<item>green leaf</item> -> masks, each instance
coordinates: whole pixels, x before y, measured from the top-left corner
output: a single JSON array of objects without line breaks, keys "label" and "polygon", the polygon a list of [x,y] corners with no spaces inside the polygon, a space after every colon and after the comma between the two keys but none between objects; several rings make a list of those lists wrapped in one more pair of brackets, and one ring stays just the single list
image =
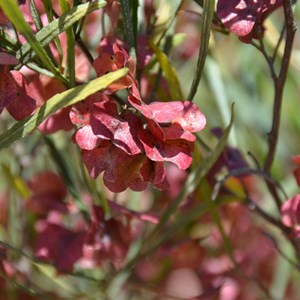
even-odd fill
[{"label": "green leaf", "polygon": [[[137,15],[137,5],[133,5],[133,7],[131,10],[130,3],[132,1],[124,0],[120,0],[122,8],[122,12],[124,25],[125,35],[129,45],[130,50],[130,54],[135,60],[137,59],[136,48],[136,37],[137,29],[134,28],[132,20],[132,16],[131,11],[133,12],[133,16]],[[138,0],[134,0],[135,2]],[[136,7],[136,11],[134,10]]]},{"label": "green leaf", "polygon": [[200,203],[187,214],[182,214],[177,222],[173,223],[170,227],[166,228],[162,233],[154,239],[148,237],[137,240],[134,242],[141,244],[142,247],[136,252],[134,254],[124,267],[117,275],[113,280],[109,287],[113,292],[117,291],[118,285],[120,282],[124,283],[128,276],[130,270],[134,267],[137,262],[146,257],[150,255],[163,243],[169,239],[180,230],[183,228],[185,228],[193,221],[199,218],[203,213],[207,212],[208,206],[204,203]]},{"label": "green leaf", "polygon": [[52,5],[51,0],[42,0],[45,10],[47,14],[47,16],[50,16],[52,20],[53,14]]},{"label": "green leaf", "polygon": [[[223,124],[227,124],[230,119],[230,106],[227,95],[227,90],[224,83],[219,65],[215,60],[208,56],[206,61],[207,69],[207,78],[212,92],[221,116],[222,118]],[[235,131],[233,126],[229,139],[231,146],[236,146],[237,144],[235,136]]]},{"label": "green leaf", "polygon": [[201,203],[195,207],[191,210],[190,210],[188,214],[183,214],[178,217],[176,222],[174,223],[163,231],[163,234],[161,234],[154,239],[147,239],[146,243],[144,243],[142,251],[140,255],[140,257],[146,257],[149,255],[158,248],[165,242],[170,239],[181,230],[186,227],[194,221],[198,219],[199,219],[200,216],[208,211],[208,207],[206,203]]},{"label": "green leaf", "polygon": [[[53,11],[51,0],[42,0],[44,6],[48,21],[48,23],[50,23],[54,20],[54,16]],[[57,35],[56,37],[54,37],[53,41],[58,52],[58,58],[59,66],[61,67],[63,52],[62,54],[62,49],[60,41]]]},{"label": "green leaf", "polygon": [[[94,2],[89,2],[75,7],[63,15],[59,18],[54,20],[49,24],[41,29],[35,36],[36,40],[43,46],[47,45],[57,36],[62,32],[65,31],[75,23],[82,18],[87,14],[93,11],[103,7],[106,5],[106,1],[98,0]],[[25,43],[17,53],[16,57],[24,63],[24,64],[28,62],[33,56],[32,50],[29,43]]]},{"label": "green leaf", "polygon": [[203,71],[205,63],[206,58],[208,51],[210,35],[211,26],[214,14],[215,0],[203,0],[203,9],[201,23],[200,22],[201,29],[201,33],[200,31],[201,36],[199,54],[197,63],[197,67],[192,84],[188,98],[189,101],[192,101],[197,91],[198,87]]},{"label": "green leaf", "polygon": [[[71,28],[70,26],[66,31],[67,45],[67,70],[69,77],[69,87],[74,87],[75,83],[75,37],[72,26]],[[65,0],[59,0],[63,13],[67,13],[70,9],[68,2]]]},{"label": "green leaf", "polygon": [[0,27],[0,46],[4,49],[11,53],[15,53],[21,46],[20,42],[13,38],[8,34],[4,31],[2,27]]},{"label": "green leaf", "polygon": [[[38,31],[42,29],[43,27],[42,21],[37,8],[34,0],[30,0],[30,9],[31,13],[35,26]],[[57,64],[54,57],[52,52],[51,51],[49,46],[48,45],[45,49],[47,53],[47,54],[52,61],[55,66],[57,65]]]},{"label": "green leaf", "polygon": [[44,134],[43,138],[50,151],[51,156],[56,165],[58,170],[66,185],[69,192],[72,196],[74,199],[77,206],[83,214],[87,214],[88,209],[87,208],[83,202],[81,201],[81,197],[76,186],[72,170],[70,169],[69,165],[66,160],[64,153],[58,149],[54,141],[49,137],[45,135]]},{"label": "green leaf", "polygon": [[65,296],[72,297],[71,299],[75,297],[77,291],[76,288],[70,279],[70,276],[57,276],[57,270],[55,267],[48,264],[36,263],[34,261],[33,265],[38,273],[39,274],[33,274],[33,276],[38,276],[42,278],[43,280],[39,283],[43,282],[44,284],[47,283],[47,285],[53,286],[53,289],[58,289],[59,293]]},{"label": "green leaf", "polygon": [[128,71],[127,67],[113,72],[109,73],[99,78],[93,80],[87,83],[68,90],[64,92],[57,94],[51,98],[32,115],[28,117],[21,121],[17,122],[7,131],[0,136],[0,150],[7,147],[17,140],[26,136],[40,125],[43,120],[58,110],[67,106],[72,105],[105,88],[118,79],[124,77]]},{"label": "green leaf", "polygon": [[30,0],[30,9],[31,13],[35,26],[37,30],[41,30],[43,26],[41,19],[41,18],[38,11],[34,0]]},{"label": "green leaf", "polygon": [[132,22],[133,38],[134,36],[135,47],[136,49],[137,44],[138,26],[138,14],[139,0],[130,0],[131,18]]},{"label": "green leaf", "polygon": [[224,249],[234,265],[236,265],[236,262],[234,257],[233,248],[231,242],[226,233],[219,213],[218,211],[218,207],[216,201],[212,200],[213,199],[206,196],[207,195],[201,195],[201,188],[199,192],[200,195],[198,196],[202,197],[203,196],[203,198],[198,198],[200,199],[204,199],[204,202],[207,206],[207,208],[213,219],[214,223],[218,228],[223,240]]},{"label": "green leaf", "polygon": [[[17,4],[14,0],[7,0],[5,1],[0,1],[0,7],[4,12],[6,16],[7,16],[18,31],[18,32],[24,36],[30,46],[36,53],[47,69],[48,69],[59,78],[63,80],[62,76],[58,71],[42,46],[33,34],[30,27],[25,20]],[[16,56],[19,61],[20,57]]]},{"label": "green leaf", "polygon": [[27,185],[22,178],[14,174],[13,175],[12,168],[5,164],[0,164],[0,167],[8,183],[9,189],[12,190],[16,191],[20,197],[21,197],[24,199],[28,198],[30,195],[30,190],[29,190]]},{"label": "green leaf", "polygon": [[27,67],[37,72],[52,78],[55,78],[54,74],[49,71],[46,69],[42,68],[37,65],[33,63],[29,63],[28,62]]},{"label": "green leaf", "polygon": [[151,41],[149,41],[149,44],[155,53],[156,56],[164,73],[169,86],[172,99],[173,100],[184,100],[184,98],[176,72],[165,53],[164,53]]}]

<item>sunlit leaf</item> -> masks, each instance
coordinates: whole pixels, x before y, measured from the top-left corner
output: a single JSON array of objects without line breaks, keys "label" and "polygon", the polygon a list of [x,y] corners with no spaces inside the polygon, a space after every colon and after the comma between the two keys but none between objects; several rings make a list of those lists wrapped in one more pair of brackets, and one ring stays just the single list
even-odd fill
[{"label": "sunlit leaf", "polygon": [[22,198],[28,198],[30,194],[30,192],[25,181],[20,177],[12,173],[12,171],[10,167],[6,165],[2,164],[0,166],[2,171],[3,171],[6,181],[7,180],[10,187],[11,188],[15,190]]},{"label": "sunlit leaf", "polygon": [[[136,53],[137,31],[137,7],[138,9],[137,2],[139,1],[120,0],[120,1],[122,8],[123,19],[124,23],[125,35],[128,41],[129,46],[130,50],[130,55],[136,60],[137,56]],[[134,3],[129,3],[131,2],[136,2]]]},{"label": "sunlit leaf", "polygon": [[[47,54],[46,50],[42,46],[33,34],[29,25],[25,20],[17,4],[14,0],[0,1],[0,6],[6,15],[18,31],[18,32],[24,36],[28,43],[28,47],[32,48],[41,60],[46,67],[54,74],[59,78],[62,77]],[[17,59],[21,58],[17,55]]]},{"label": "sunlit leaf", "polygon": [[[69,28],[75,23],[86,15],[86,14],[103,7],[106,5],[106,2],[102,0],[98,0],[94,2],[89,2],[75,7],[70,10],[59,18],[55,19],[48,25],[42,28],[35,36],[36,42],[43,46],[48,45],[56,36]],[[28,39],[28,43],[25,43],[16,54],[16,57],[23,62],[23,64],[27,63],[33,56],[30,42]]]},{"label": "sunlit leaf", "polygon": [[188,100],[192,101],[197,91],[198,87],[203,71],[208,51],[208,50],[210,35],[211,26],[213,18],[215,1],[213,0],[204,0],[202,16],[200,25],[201,31],[200,35],[201,37],[197,67],[192,84],[188,98]]},{"label": "sunlit leaf", "polygon": [[163,53],[152,41],[148,41],[155,54],[157,58],[164,73],[169,86],[172,99],[173,100],[183,100],[184,98],[180,85],[178,77],[176,72],[165,53]]},{"label": "sunlit leaf", "polygon": [[[70,81],[69,87],[74,87],[75,83],[75,37],[74,32],[72,27],[70,27],[66,29],[67,47],[67,70],[69,78],[69,83]],[[70,7],[67,1],[65,0],[60,0],[60,3],[63,13],[68,13],[69,10],[70,12]]]}]

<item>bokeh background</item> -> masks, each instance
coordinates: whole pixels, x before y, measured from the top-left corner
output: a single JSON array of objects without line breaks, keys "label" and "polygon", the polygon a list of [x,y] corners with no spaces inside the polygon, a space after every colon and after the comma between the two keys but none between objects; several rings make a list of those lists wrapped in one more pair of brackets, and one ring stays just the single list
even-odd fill
[{"label": "bokeh background", "polygon": [[[72,133],[60,131],[48,137],[53,143],[57,152],[53,152],[41,134],[37,131],[0,153],[0,240],[15,247],[9,250],[9,257],[15,264],[20,273],[29,274],[26,280],[17,274],[9,278],[5,274],[0,275],[6,283],[0,287],[0,299],[84,299],[106,299],[99,281],[103,280],[107,284],[110,275],[110,267],[106,265],[104,269],[80,270],[81,276],[57,274],[54,267],[34,262],[23,254],[33,255],[34,250],[30,242],[35,240],[34,226],[37,221],[36,217],[25,210],[27,200],[31,193],[26,183],[35,175],[45,170],[51,170],[58,173],[59,167],[58,153],[65,161],[78,187],[86,191],[78,149],[70,141]],[[230,146],[238,148],[250,166],[255,166],[255,161],[262,165],[267,151],[267,135],[271,128],[274,92],[273,84],[267,64],[262,54],[252,45],[242,43],[235,35],[220,32],[213,27],[208,55],[200,84],[194,101],[207,118],[207,127],[197,135],[208,147],[213,148],[219,141],[211,131],[218,126],[224,130],[230,121],[232,104],[234,103],[234,125],[228,141]],[[300,82],[299,78],[300,66],[300,37],[297,31],[288,77],[284,92],[280,133],[276,156],[272,170],[273,179],[278,180],[289,198],[300,192],[292,172],[294,166],[290,157],[300,154]],[[128,285],[130,292],[119,292],[116,299],[266,299],[258,291],[248,296],[224,292],[220,298],[192,298],[203,291],[205,285],[199,282],[191,266],[172,270],[166,257],[152,262],[162,266],[160,275],[148,281],[135,278]],[[200,35],[201,8],[194,1],[184,1],[173,22],[169,23],[165,41],[166,52],[177,73],[184,96],[188,95],[197,63]],[[295,255],[291,246],[279,231],[270,226],[263,220],[254,216],[251,220],[259,227],[267,228],[276,239],[276,244],[285,255],[277,255],[272,261],[272,273],[269,279],[268,291],[274,300],[298,300],[300,293],[299,283],[300,275],[285,257],[295,261]],[[144,192],[126,191],[120,194],[114,194],[105,189],[100,178],[94,183],[90,183],[102,196],[140,212],[163,209],[168,201],[163,193],[149,189]],[[282,29],[283,19],[282,11],[278,10],[267,19],[264,41],[267,50],[272,53]],[[257,200],[263,209],[278,218],[280,217],[262,179],[254,177],[252,185]],[[175,1],[155,1],[157,32],[169,19]],[[206,232],[211,234],[215,224],[203,220],[184,230],[178,235],[199,238]],[[92,52],[104,33],[95,26],[92,38],[86,33],[83,37]],[[2,133],[14,122],[9,115],[3,112],[0,118],[0,132]],[[196,164],[207,152],[200,146],[195,150]],[[144,32],[143,1],[140,1],[140,32]],[[298,3],[294,7],[295,19],[299,25],[300,11]],[[155,76],[159,68],[156,64],[150,73]],[[282,57],[283,49],[279,47],[277,62]],[[91,19],[95,22],[101,20],[95,13]],[[31,287],[42,293],[31,295]],[[182,255],[188,257],[191,253],[182,249]],[[165,92],[160,85],[157,89],[157,94]],[[260,253],[260,243],[252,251]],[[233,190],[239,191],[239,185],[233,184]],[[161,290],[172,296],[160,296]],[[121,37],[122,26],[118,26]],[[219,173],[220,178],[227,173]],[[106,17],[105,22],[109,25],[109,21]],[[198,189],[205,190],[205,185]],[[102,202],[97,198],[96,203]]]}]

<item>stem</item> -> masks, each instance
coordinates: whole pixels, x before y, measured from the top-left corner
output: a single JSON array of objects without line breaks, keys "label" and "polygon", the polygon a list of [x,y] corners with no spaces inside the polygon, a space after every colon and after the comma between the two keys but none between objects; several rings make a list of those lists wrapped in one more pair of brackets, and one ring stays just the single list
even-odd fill
[{"label": "stem", "polygon": [[[274,66],[274,60],[280,43],[282,39],[282,33],[281,35],[272,57],[269,56],[265,48],[262,39],[259,45],[252,43],[252,45],[259,49],[265,58],[269,66],[274,86],[274,98],[273,111],[272,126],[270,131],[268,134],[268,150],[263,169],[265,173],[270,174],[270,172],[275,156],[279,133],[283,93],[287,76],[290,59],[292,51],[294,38],[296,30],[296,25],[294,19],[292,8],[292,0],[283,1],[283,5],[285,18],[286,38],[284,52],[279,73],[277,76]],[[281,205],[281,200],[276,189],[273,184],[265,180],[267,186],[275,201],[278,211],[280,211]]]},{"label": "stem", "polygon": [[280,34],[280,36],[278,40],[277,44],[274,50],[273,57],[272,55],[272,60],[275,61],[277,54],[279,50],[281,44],[283,40],[284,34],[286,29],[286,25],[284,24]]},{"label": "stem", "polygon": [[244,168],[240,168],[234,170],[230,172],[219,181],[215,184],[212,195],[212,200],[216,200],[218,194],[221,188],[227,180],[231,177],[238,177],[238,178],[243,175],[257,175],[263,177],[266,183],[267,182],[273,188],[276,193],[277,196],[278,194],[277,189],[281,189],[280,190],[286,199],[288,197],[286,193],[282,187],[267,173],[262,170],[258,169]]},{"label": "stem", "polygon": [[210,31],[213,18],[215,1],[211,0],[205,0],[203,4],[203,9],[201,23],[200,22],[201,30],[201,41],[200,45],[198,58],[196,72],[194,76],[193,80],[187,100],[192,101],[197,91],[203,71],[208,51],[210,35]]},{"label": "stem", "polygon": [[296,30],[296,25],[294,19],[292,8],[292,0],[287,0],[282,2],[283,3],[286,26],[286,40],[284,52],[281,66],[279,74],[276,79],[273,77],[275,93],[274,99],[273,112],[273,118],[271,131],[268,135],[268,151],[265,162],[264,167],[265,172],[269,173],[273,163],[275,155],[279,132],[281,111],[283,97],[283,93],[288,71],[289,63],[292,51],[293,43]]},{"label": "stem", "polygon": [[265,46],[262,39],[261,41],[260,39],[260,44],[259,49],[265,58],[268,64],[271,74],[272,79],[275,85],[276,85],[276,81],[278,80],[278,76],[275,69],[274,62],[273,58],[267,53]]},{"label": "stem", "polygon": [[291,229],[282,224],[280,221],[276,219],[272,216],[267,213],[258,206],[255,202],[248,198],[247,200],[248,204],[248,208],[253,211],[263,219],[270,224],[278,228],[286,235],[292,234],[291,233]]},{"label": "stem", "polygon": [[133,12],[133,6],[136,8],[130,1],[126,0],[121,0],[120,3],[121,3],[122,11],[124,26],[125,36],[128,42],[129,50],[129,55],[133,57],[136,62],[137,60],[136,41],[136,37],[134,33],[136,32],[136,31],[133,26],[133,22],[131,12]]},{"label": "stem", "polygon": [[268,232],[264,231],[265,230],[260,229],[262,234],[270,240],[274,246],[276,250],[288,263],[299,271],[300,269],[300,267],[298,263],[294,261],[286,254],[282,251],[277,243],[277,242],[274,236]]},{"label": "stem", "polygon": [[93,65],[94,59],[89,50],[86,46],[84,42],[82,40],[80,36],[81,35],[76,35],[75,39],[77,44],[84,53],[87,58],[89,61],[91,65]]}]

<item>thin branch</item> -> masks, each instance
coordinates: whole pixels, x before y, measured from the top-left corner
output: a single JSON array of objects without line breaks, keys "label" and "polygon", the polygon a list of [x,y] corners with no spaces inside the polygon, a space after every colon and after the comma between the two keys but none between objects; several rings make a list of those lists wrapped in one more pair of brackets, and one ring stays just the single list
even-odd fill
[{"label": "thin branch", "polygon": [[201,28],[201,40],[198,57],[197,65],[192,84],[188,95],[187,100],[192,101],[197,92],[199,83],[202,76],[203,71],[208,51],[210,36],[211,27],[213,18],[215,0],[207,0],[203,2],[203,9],[202,16],[200,24]]},{"label": "thin branch", "polygon": [[287,0],[283,2],[286,27],[286,39],[284,52],[280,71],[278,77],[274,82],[275,94],[274,98],[272,127],[270,132],[268,135],[268,151],[265,162],[264,167],[265,172],[269,173],[273,163],[275,155],[279,132],[282,101],[283,97],[283,93],[288,71],[290,59],[292,51],[295,33],[296,31],[296,26],[292,9],[292,0]]},{"label": "thin branch", "polygon": [[285,235],[289,235],[291,233],[291,229],[288,227],[287,227],[278,220],[273,217],[260,208],[256,203],[249,198],[247,198],[248,206],[249,209],[253,211],[263,219],[274,226],[280,229]]},{"label": "thin branch", "polygon": [[260,43],[260,48],[259,48],[261,52],[265,58],[269,66],[272,78],[274,83],[278,80],[278,76],[275,69],[274,62],[273,58],[268,54],[263,41],[261,38]]},{"label": "thin branch", "polygon": [[[286,38],[284,52],[279,73],[280,74],[276,74],[274,64],[274,60],[282,39],[283,32],[281,33],[272,57],[266,51],[263,41],[261,39],[259,44],[252,42],[252,45],[258,49],[262,53],[265,58],[270,70],[274,85],[274,95],[273,114],[271,130],[268,135],[268,150],[263,168],[265,173],[270,174],[270,172],[275,156],[279,133],[283,93],[288,71],[289,64],[293,46],[294,37],[296,29],[292,8],[292,1],[290,0],[283,1],[285,20]],[[275,201],[278,211],[280,211],[281,205],[282,203],[275,187],[269,181],[265,180],[267,186]]]},{"label": "thin branch", "polygon": [[[8,243],[1,240],[0,241],[0,246],[2,246],[4,248],[14,252],[26,258],[32,262],[38,264],[51,266],[56,268],[56,266],[52,263],[47,262],[41,259],[35,257],[27,253],[23,250],[16,247]],[[70,276],[81,278],[99,283],[100,283],[99,280],[93,277],[77,272],[69,272],[65,271],[64,273]]]},{"label": "thin branch", "polygon": [[18,283],[15,279],[8,276],[1,271],[0,273],[0,277],[4,280],[10,285],[14,288],[20,290],[33,297],[41,296],[45,296],[45,292],[41,291],[39,291],[33,290],[33,288],[28,286],[28,287],[23,284]]},{"label": "thin branch", "polygon": [[272,60],[275,61],[277,56],[277,54],[279,50],[279,48],[283,40],[284,35],[286,28],[286,24],[284,24],[281,31],[280,36],[278,40],[275,48],[273,53]]},{"label": "thin branch", "polygon": [[295,267],[299,272],[300,270],[300,265],[295,262],[290,258],[282,251],[277,243],[277,242],[274,236],[273,236],[268,232],[265,231],[261,229],[262,234],[268,238],[272,243],[276,249],[279,254],[292,266]]},{"label": "thin branch", "polygon": [[77,44],[81,49],[84,53],[91,64],[92,65],[93,65],[94,59],[90,52],[83,41],[82,40],[80,36],[81,35],[76,35],[75,40]]},{"label": "thin branch", "polygon": [[261,169],[261,168],[260,164],[258,160],[252,152],[248,151],[248,153],[247,153],[252,160],[255,165],[257,169]]},{"label": "thin branch", "polygon": [[[220,181],[215,185],[212,195],[212,200],[215,200],[219,191],[221,187],[226,181],[229,178],[233,176],[250,175],[258,175],[264,177],[265,181],[272,186],[275,190],[278,196],[276,187],[280,189],[285,196],[285,192],[281,186],[277,182],[272,179],[270,175],[266,173],[262,170],[258,170],[247,168],[239,168],[241,169],[234,170],[228,174]],[[246,199],[246,203],[251,211],[252,210],[269,223],[280,229],[287,237],[291,233],[291,229],[283,224],[278,220],[261,209],[255,202],[251,200],[248,195]],[[244,188],[247,195],[248,193],[245,185]]]},{"label": "thin branch", "polygon": [[219,181],[218,181],[214,187],[214,189],[212,195],[212,200],[215,200],[218,194],[220,189],[224,184],[230,177],[236,177],[248,175],[256,175],[260,176],[264,178],[266,182],[273,186],[277,195],[277,187],[282,192],[286,199],[288,197],[282,186],[280,186],[278,182],[273,179],[270,175],[262,170],[258,169],[259,170],[248,168],[240,168],[234,170],[230,172],[226,175]]}]

